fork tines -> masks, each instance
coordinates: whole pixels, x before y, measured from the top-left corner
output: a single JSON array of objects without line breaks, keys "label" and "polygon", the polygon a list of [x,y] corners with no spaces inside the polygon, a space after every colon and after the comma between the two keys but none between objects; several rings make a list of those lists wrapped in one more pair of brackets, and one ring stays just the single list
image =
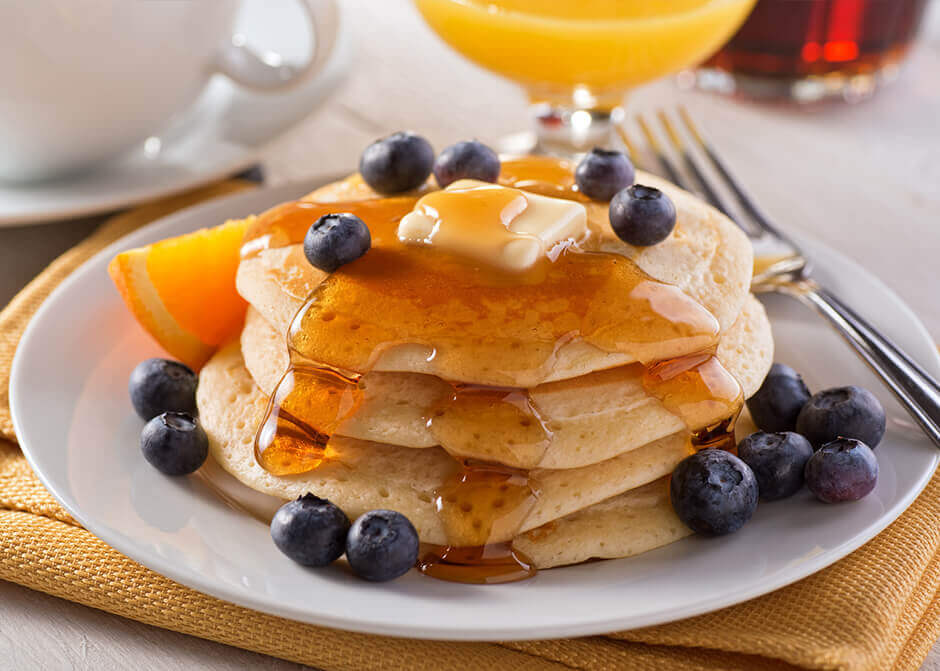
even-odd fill
[{"label": "fork tines", "polygon": [[[641,112],[635,116],[636,123],[646,141],[646,147],[654,158],[655,164],[651,171],[659,173],[681,187],[698,194],[734,221],[750,236],[759,237],[764,229],[777,232],[743,190],[708,142],[685,108],[681,106],[671,114],[662,108],[654,115],[659,124],[659,133]],[[621,127],[619,133],[633,160],[640,167],[644,165],[643,157],[626,129]],[[718,181],[723,183],[724,191],[733,197],[741,211],[731,209]],[[709,177],[705,165],[709,165],[721,180]],[[670,156],[670,151],[681,163],[681,171]],[[666,144],[660,141],[661,136],[666,139]]]}]

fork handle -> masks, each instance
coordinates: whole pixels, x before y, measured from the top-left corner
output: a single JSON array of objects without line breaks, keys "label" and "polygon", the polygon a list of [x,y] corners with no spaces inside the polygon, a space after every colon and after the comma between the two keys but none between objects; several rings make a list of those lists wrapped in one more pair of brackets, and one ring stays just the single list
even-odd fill
[{"label": "fork handle", "polygon": [[933,442],[940,448],[940,384],[874,327],[830,292],[810,280],[799,283],[780,286],[780,291],[794,296],[825,318],[882,380]]}]

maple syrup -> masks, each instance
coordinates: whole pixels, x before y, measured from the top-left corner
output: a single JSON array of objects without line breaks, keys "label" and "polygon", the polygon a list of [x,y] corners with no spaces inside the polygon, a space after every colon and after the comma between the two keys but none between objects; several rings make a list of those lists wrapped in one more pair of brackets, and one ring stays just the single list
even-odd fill
[{"label": "maple syrup", "polygon": [[578,189],[574,175],[575,165],[568,160],[545,156],[526,156],[503,161],[499,178],[500,184],[547,196],[587,202],[590,200]]},{"label": "maple syrup", "polygon": [[[691,447],[696,450],[715,448],[733,451],[736,445],[734,430],[736,419],[743,405],[743,393],[739,383],[724,367],[713,352],[702,352],[675,359],[661,361],[645,368],[642,380],[644,389],[651,395],[659,399],[668,410],[683,419],[690,432],[689,439]],[[714,417],[721,417],[719,421],[713,422]]]},{"label": "maple syrup", "polygon": [[373,244],[385,242],[379,236],[397,226],[398,220],[410,211],[418,200],[417,196],[403,196],[391,198],[323,203],[307,201],[292,201],[273,207],[258,217],[249,225],[241,252],[243,258],[254,256],[266,249],[281,247],[302,241],[311,225],[322,215],[340,212],[349,212],[369,223]]},{"label": "maple syrup", "polygon": [[716,417],[726,418],[737,414],[743,401],[742,391],[738,382],[724,367],[712,352],[701,352],[674,359],[661,361],[646,367],[642,379],[644,389],[651,395],[659,399],[670,412],[682,418],[689,429],[694,431],[705,428]]},{"label": "maple syrup", "polygon": [[512,548],[510,539],[517,535],[538,499],[538,486],[528,471],[509,468],[496,463],[468,460],[459,462],[459,467],[437,490],[434,502],[449,544],[441,546],[425,546],[420,556],[418,570],[432,577],[458,582],[491,584],[525,579],[535,574],[536,569],[526,557]]},{"label": "maple syrup", "polygon": [[505,389],[472,385],[454,385],[453,393],[435,405],[428,414],[427,421],[428,428],[439,444],[452,456],[458,459],[472,459],[514,467],[537,466],[552,443],[552,432],[538,410],[528,390],[511,388]]},{"label": "maple syrup", "polygon": [[[246,257],[299,242],[319,215],[349,211],[366,221],[372,235],[372,247],[366,255],[322,279],[291,322],[287,339],[291,365],[275,391],[256,437],[256,456],[262,467],[277,475],[307,472],[330,458],[329,437],[355,412],[363,401],[362,378],[386,352],[403,345],[421,347],[438,376],[446,380],[479,380],[486,384],[452,383],[453,392],[428,411],[427,427],[455,459],[455,472],[437,489],[434,502],[445,531],[446,545],[424,545],[418,567],[427,575],[465,582],[504,582],[533,576],[535,568],[505,540],[517,535],[538,498],[538,487],[527,471],[505,465],[538,463],[553,437],[527,390],[551,376],[559,349],[579,339],[603,351],[628,354],[644,364],[643,387],[689,425],[694,446],[716,446],[741,407],[741,388],[713,355],[720,329],[713,315],[677,288],[649,277],[627,257],[592,251],[590,238],[568,248],[555,259],[543,258],[523,272],[508,272],[465,257],[403,243],[397,236],[398,221],[416,207],[417,195],[352,202],[284,204],[263,214],[251,225],[242,254]],[[573,166],[561,160],[531,157],[503,163],[500,184],[555,197],[583,200],[573,180]],[[472,213],[447,212],[464,227],[479,221],[480,237],[495,236],[525,207],[516,189],[493,189],[475,201]],[[438,216],[451,205],[444,196],[430,199]],[[730,418],[724,428],[702,425],[717,415]],[[478,241],[484,249],[492,240]]]},{"label": "maple syrup", "polygon": [[459,547],[425,544],[421,545],[417,567],[420,572],[434,578],[448,581],[475,584],[496,584],[524,580],[532,577],[538,572],[531,560],[518,550],[514,549],[511,542],[499,542],[473,547]]},{"label": "maple syrup", "polygon": [[578,338],[604,351],[626,353],[643,362],[691,353],[714,345],[718,336],[718,320],[678,288],[649,278],[630,259],[609,253],[565,252],[553,263],[546,259],[524,273],[505,272],[471,263],[459,257],[408,246],[393,239],[389,244],[375,243],[395,235],[378,224],[371,251],[332,274],[319,284],[291,324],[291,347],[301,356],[340,370],[364,372],[372,369],[380,356],[400,345],[421,345],[439,377],[518,387],[533,387],[551,374],[558,348]]},{"label": "maple syrup", "polygon": [[255,457],[261,466],[275,475],[299,474],[313,470],[328,456],[327,445],[329,438],[346,418],[351,417],[362,403],[363,393],[358,383],[358,377],[348,377],[326,367],[293,362],[277,385],[255,439]]}]

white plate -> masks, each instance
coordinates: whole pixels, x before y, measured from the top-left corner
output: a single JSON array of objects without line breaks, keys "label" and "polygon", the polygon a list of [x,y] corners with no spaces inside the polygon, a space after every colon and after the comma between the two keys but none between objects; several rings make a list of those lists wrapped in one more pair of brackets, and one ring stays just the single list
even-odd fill
[{"label": "white plate", "polygon": [[[196,187],[242,171],[258,161],[259,148],[307,116],[336,89],[351,60],[351,45],[348,14],[340,16],[340,30],[332,57],[319,75],[290,91],[275,93],[254,93],[238,87],[220,75],[214,77],[200,98],[189,111],[164,133],[151,139],[123,158],[76,177],[30,185],[0,185],[0,226],[42,223],[100,213]],[[242,4],[235,30],[248,36],[250,45],[260,48],[276,48],[288,62],[305,62],[310,44],[304,22],[292,13],[300,11],[290,3],[253,1]]]},{"label": "white plate", "polygon": [[[357,631],[425,638],[496,640],[577,636],[650,625],[698,614],[756,597],[818,571],[863,544],[896,518],[924,487],[940,460],[940,452],[913,427],[905,414],[849,349],[816,317],[788,299],[773,297],[767,301],[776,334],[777,358],[798,368],[813,389],[852,383],[873,389],[889,413],[889,431],[877,451],[881,473],[875,491],[860,503],[827,506],[817,502],[805,491],[789,500],[761,505],[752,521],[739,533],[720,539],[690,538],[641,556],[544,571],[531,581],[499,586],[469,586],[436,581],[412,572],[396,582],[378,585],[361,581],[336,568],[309,571],[294,564],[274,548],[265,525],[224,505],[196,478],[165,478],[144,462],[137,445],[141,423],[131,409],[126,390],[128,374],[138,361],[160,352],[129,316],[107,276],[106,263],[118,251],[257,211],[313,189],[318,181],[236,195],[178,213],[130,235],[96,256],[64,282],[33,318],[16,355],[10,385],[14,423],[27,458],[47,488],[85,527],[126,555],[183,584],[240,605],[302,621]],[[934,344],[912,312],[872,275],[838,254],[807,240],[822,277],[935,374],[940,370]]]}]

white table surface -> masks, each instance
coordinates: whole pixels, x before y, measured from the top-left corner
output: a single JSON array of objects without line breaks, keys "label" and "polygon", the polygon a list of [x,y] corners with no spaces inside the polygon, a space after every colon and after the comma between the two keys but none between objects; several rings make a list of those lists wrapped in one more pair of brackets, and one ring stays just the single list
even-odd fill
[{"label": "white table surface", "polygon": [[[871,268],[918,312],[932,334],[940,341],[940,269],[940,2],[930,8],[925,33],[901,80],[873,100],[857,106],[832,105],[808,109],[740,103],[677,90],[669,81],[648,87],[631,97],[629,110],[648,110],[681,98],[706,127],[709,135],[764,208],[784,225],[811,233]],[[403,127],[421,131],[439,148],[470,135],[491,142],[526,125],[525,99],[514,86],[463,61],[431,34],[406,0],[345,0],[351,7],[358,54],[352,76],[328,104],[266,149],[262,157],[271,184],[313,175],[353,169],[362,148],[373,139]],[[255,668],[282,671],[301,666],[140,624],[0,581],[0,669],[137,669],[146,670]],[[82,238],[101,218],[36,227],[0,229],[0,306],[53,258]],[[927,659],[922,671],[940,671],[940,644]]]}]

